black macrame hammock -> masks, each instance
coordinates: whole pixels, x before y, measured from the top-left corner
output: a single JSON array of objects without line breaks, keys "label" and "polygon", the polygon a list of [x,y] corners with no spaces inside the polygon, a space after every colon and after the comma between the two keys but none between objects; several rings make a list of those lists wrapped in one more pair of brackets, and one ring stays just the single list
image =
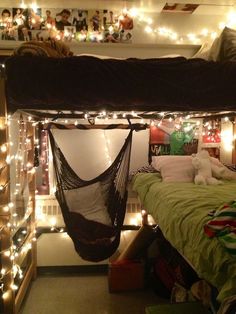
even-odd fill
[{"label": "black macrame hammock", "polygon": [[[57,182],[56,197],[59,203],[67,230],[67,232],[73,241],[76,251],[83,259],[96,262],[103,260],[111,256],[116,250],[120,241],[120,235],[125,215],[127,196],[127,187],[132,139],[133,128],[132,126],[123,146],[111,166],[96,178],[88,181],[81,179],[71,168],[57,144],[49,126],[48,131],[52,151],[54,168]],[[65,128],[67,127],[61,126],[58,128]],[[80,129],[84,129],[83,125]]]}]

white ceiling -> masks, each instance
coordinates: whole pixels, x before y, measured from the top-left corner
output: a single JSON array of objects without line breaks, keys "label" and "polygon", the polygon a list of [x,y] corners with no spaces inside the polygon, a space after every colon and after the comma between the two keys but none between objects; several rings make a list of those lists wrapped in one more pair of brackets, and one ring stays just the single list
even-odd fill
[{"label": "white ceiling", "polygon": [[[137,8],[140,12],[159,13],[163,10],[162,9],[167,1],[147,0],[128,0],[126,1],[116,0],[56,0],[24,0],[24,4],[29,4],[35,1],[39,7],[56,8],[65,8],[98,9],[103,9],[108,8],[112,10],[119,10],[125,7],[129,8],[133,7]],[[234,4],[236,4],[236,0],[178,0],[177,2],[179,3],[200,4],[198,8],[194,11],[193,15],[223,15],[225,14],[234,8]],[[1,0],[0,7],[18,7],[22,0]],[[170,1],[170,3],[174,3],[175,1]],[[170,13],[173,14],[179,14],[177,13]]]}]

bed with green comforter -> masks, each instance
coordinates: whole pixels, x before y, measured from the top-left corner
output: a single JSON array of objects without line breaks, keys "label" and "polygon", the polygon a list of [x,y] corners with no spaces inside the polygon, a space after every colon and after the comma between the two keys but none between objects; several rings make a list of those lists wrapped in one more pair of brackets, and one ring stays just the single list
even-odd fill
[{"label": "bed with green comforter", "polygon": [[218,289],[219,293],[217,298],[220,303],[226,298],[236,294],[236,256],[229,254],[217,238],[208,238],[204,232],[204,225],[212,218],[207,214],[211,211],[226,203],[236,199],[236,181],[225,181],[223,185],[211,186],[196,185],[193,183],[163,183],[158,173],[142,173],[136,175],[133,181],[133,189],[137,192],[144,207],[147,211],[155,219],[167,240],[190,262],[200,277],[206,280]]}]

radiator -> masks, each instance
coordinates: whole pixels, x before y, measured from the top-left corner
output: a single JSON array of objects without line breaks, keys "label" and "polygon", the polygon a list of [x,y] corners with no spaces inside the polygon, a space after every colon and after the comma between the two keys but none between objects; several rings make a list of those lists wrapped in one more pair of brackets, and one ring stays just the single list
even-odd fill
[{"label": "radiator", "polygon": [[40,211],[43,215],[50,216],[61,215],[61,210],[59,205],[56,199],[52,197],[48,196],[47,197],[43,196],[37,196],[36,201],[36,209]]}]

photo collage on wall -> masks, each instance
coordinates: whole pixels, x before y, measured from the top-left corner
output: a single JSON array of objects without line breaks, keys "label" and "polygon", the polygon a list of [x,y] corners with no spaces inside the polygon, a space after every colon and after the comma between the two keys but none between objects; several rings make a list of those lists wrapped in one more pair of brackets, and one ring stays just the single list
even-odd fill
[{"label": "photo collage on wall", "polygon": [[195,132],[198,126],[195,122],[187,122],[179,120],[171,120],[165,119],[150,126],[149,154],[149,160],[151,163],[152,156],[167,155],[190,155],[197,152],[198,143],[198,139],[195,135]]},{"label": "photo collage on wall", "polygon": [[205,149],[209,151],[210,156],[217,158],[220,158],[220,153],[221,133],[221,123],[220,119],[212,119],[214,120],[210,120],[203,123],[202,138],[202,142],[204,146]]},{"label": "photo collage on wall", "polygon": [[119,11],[112,11],[108,9],[100,10],[67,9],[39,8],[34,9],[28,8],[0,8],[0,40],[17,40],[21,41],[38,40],[45,40],[52,38],[65,41],[94,42],[126,43],[132,42],[132,31],[134,26],[133,19],[127,10]]}]

